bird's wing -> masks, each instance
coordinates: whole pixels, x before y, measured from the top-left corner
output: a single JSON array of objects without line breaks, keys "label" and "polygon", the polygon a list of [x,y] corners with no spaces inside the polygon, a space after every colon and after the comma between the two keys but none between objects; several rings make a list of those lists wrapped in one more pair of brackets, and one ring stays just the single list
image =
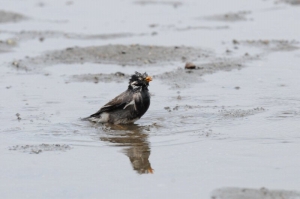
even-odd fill
[{"label": "bird's wing", "polygon": [[101,106],[100,110],[90,116],[91,117],[95,117],[100,115],[101,113],[106,112],[111,112],[120,109],[124,109],[131,105],[134,105],[133,100],[133,96],[130,92],[126,91],[125,91],[110,101],[102,107]]}]

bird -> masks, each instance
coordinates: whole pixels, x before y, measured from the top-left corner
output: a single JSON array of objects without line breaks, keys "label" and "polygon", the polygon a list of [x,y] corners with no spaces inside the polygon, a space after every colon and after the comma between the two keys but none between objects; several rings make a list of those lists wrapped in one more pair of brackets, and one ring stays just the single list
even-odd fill
[{"label": "bird", "polygon": [[148,88],[150,80],[151,82],[153,78],[149,76],[146,72],[143,74],[136,72],[130,77],[129,82],[128,89],[116,97],[100,108],[100,110],[95,113],[84,119],[92,122],[99,123],[124,124],[129,124],[133,123],[139,119],[145,114],[148,109],[150,105],[150,96]]}]

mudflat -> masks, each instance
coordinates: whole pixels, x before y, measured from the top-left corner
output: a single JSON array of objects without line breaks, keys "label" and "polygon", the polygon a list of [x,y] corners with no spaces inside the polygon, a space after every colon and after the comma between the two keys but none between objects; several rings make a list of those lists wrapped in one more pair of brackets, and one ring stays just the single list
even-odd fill
[{"label": "mudflat", "polygon": [[[117,0],[98,2],[90,0],[68,1],[20,1],[12,0],[3,2],[0,12],[0,151],[2,159],[0,165],[0,198],[200,198],[223,199],[289,199],[300,198],[300,159],[300,91],[300,50],[299,1],[263,1],[259,0],[249,1],[228,0],[224,1],[198,1],[194,0],[180,1],[151,1]],[[129,76],[136,71],[146,72],[154,78],[149,87],[151,94],[151,105],[146,114],[134,124],[120,126],[95,124],[79,120],[93,113],[115,96],[127,89]]]}]

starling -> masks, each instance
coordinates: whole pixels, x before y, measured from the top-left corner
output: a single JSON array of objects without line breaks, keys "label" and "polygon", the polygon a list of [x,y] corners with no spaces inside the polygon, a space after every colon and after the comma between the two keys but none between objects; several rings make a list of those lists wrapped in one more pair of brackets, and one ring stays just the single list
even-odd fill
[{"label": "starling", "polygon": [[152,77],[148,76],[147,73],[142,74],[138,72],[134,72],[136,73],[130,77],[129,81],[129,85],[127,90],[116,97],[100,108],[100,110],[88,117],[83,119],[98,123],[126,124],[133,123],[139,119],[145,114],[148,109],[150,105],[150,95],[148,91],[149,82],[152,81]]}]

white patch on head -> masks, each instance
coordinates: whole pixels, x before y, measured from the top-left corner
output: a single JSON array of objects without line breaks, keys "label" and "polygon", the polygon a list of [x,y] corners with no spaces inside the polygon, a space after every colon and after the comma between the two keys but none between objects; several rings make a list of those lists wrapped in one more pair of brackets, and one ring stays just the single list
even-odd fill
[{"label": "white patch on head", "polygon": [[140,87],[140,86],[135,85],[139,83],[136,81],[133,82],[130,84],[134,90],[135,89],[136,89]]},{"label": "white patch on head", "polygon": [[135,81],[130,84],[134,90],[140,89],[140,92],[142,90],[142,86],[141,85],[137,85],[138,83],[139,82]]}]

